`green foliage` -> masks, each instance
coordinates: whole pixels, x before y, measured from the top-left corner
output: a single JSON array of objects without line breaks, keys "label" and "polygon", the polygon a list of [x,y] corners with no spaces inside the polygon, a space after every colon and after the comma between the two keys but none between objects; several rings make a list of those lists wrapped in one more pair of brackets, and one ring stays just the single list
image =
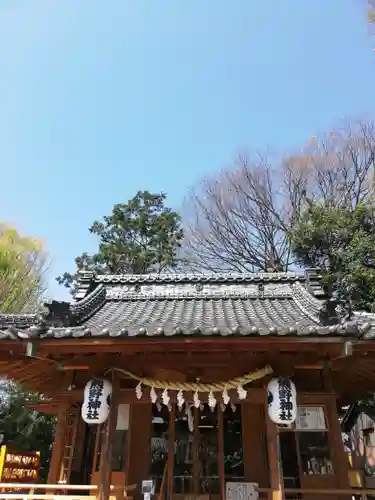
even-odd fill
[{"label": "green foliage", "polygon": [[[23,236],[15,229],[0,223],[0,313],[32,313],[40,311],[43,306],[43,297],[45,289],[45,275],[47,259],[42,243],[36,239]],[[52,437],[53,418],[42,415],[28,408],[27,402],[37,401],[37,397],[24,392],[13,382],[0,380],[0,433],[4,435],[4,443],[22,451],[40,451],[42,465],[41,474],[45,474],[45,468],[48,461]]]},{"label": "green foliage", "polygon": [[23,313],[36,312],[42,306],[42,299],[45,288],[46,255],[41,242],[35,239],[22,236],[14,229],[0,223],[0,313]]},{"label": "green foliage", "polygon": [[350,299],[355,309],[370,311],[374,311],[375,307],[375,227],[374,208],[367,204],[360,204],[354,208],[346,206],[336,207],[320,204],[311,204],[308,208],[296,222],[288,233],[292,250],[297,259],[298,263],[306,267],[318,267],[322,269],[324,282],[329,292],[336,293],[338,297],[346,300]]},{"label": "green foliage", "polygon": [[40,480],[45,480],[48,473],[48,468],[51,452],[52,438],[55,420],[55,417],[36,412],[30,408],[30,405],[39,401],[38,397],[32,394],[22,391],[15,383],[6,381],[0,384],[0,399],[2,403],[0,405],[0,426],[1,432],[4,436],[4,443],[17,451],[40,451],[41,455],[41,459]]},{"label": "green foliage", "polygon": [[181,245],[183,234],[179,215],[163,205],[167,196],[163,193],[159,194],[153,194],[147,191],[139,191],[134,198],[125,203],[114,205],[111,216],[105,216],[102,221],[95,221],[89,230],[93,234],[99,237],[99,245],[98,252],[93,255],[83,254],[76,258],[77,274],[65,273],[57,278],[58,282],[74,291],[78,272],[82,270],[89,270],[101,273],[142,274],[149,272],[160,272],[175,268],[178,262],[178,250]]}]

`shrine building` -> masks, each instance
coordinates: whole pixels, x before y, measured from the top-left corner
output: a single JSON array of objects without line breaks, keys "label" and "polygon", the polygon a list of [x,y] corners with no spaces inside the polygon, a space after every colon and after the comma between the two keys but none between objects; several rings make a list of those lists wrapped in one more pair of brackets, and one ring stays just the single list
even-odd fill
[{"label": "shrine building", "polygon": [[348,462],[341,437],[338,408],[353,403],[375,389],[375,316],[367,313],[347,311],[344,305],[324,294],[318,271],[312,269],[302,273],[97,275],[82,272],[74,303],[50,302],[44,315],[0,315],[0,374],[19,382],[25,389],[43,394],[44,400],[37,406],[40,411],[56,414],[57,420],[48,479],[49,484],[98,485],[100,499],[107,500],[111,486],[136,485],[130,497],[139,500],[146,480],[152,480],[154,496],[176,500],[196,499],[233,500],[244,484],[260,498],[278,499],[289,498],[350,498]]}]

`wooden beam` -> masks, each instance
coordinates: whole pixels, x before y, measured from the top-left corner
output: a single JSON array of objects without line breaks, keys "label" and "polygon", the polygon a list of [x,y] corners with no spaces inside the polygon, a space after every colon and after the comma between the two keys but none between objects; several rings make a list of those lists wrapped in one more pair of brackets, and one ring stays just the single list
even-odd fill
[{"label": "wooden beam", "polygon": [[368,392],[374,392],[374,387],[375,381],[374,377],[365,376],[361,376],[358,372],[349,369],[343,378],[340,373],[335,373],[332,380],[333,386],[336,392],[341,395],[346,394],[353,394],[357,396],[358,400],[360,396],[364,396]]},{"label": "wooden beam", "polygon": [[74,358],[60,364],[60,371],[79,371],[93,374],[108,368],[123,367],[129,371],[141,375],[145,371],[150,378],[161,378],[154,373],[159,369],[180,371],[186,376],[191,375],[207,379],[211,369],[230,371],[235,373],[234,377],[238,376],[245,372],[252,371],[269,363],[277,374],[291,376],[295,370],[322,370],[325,364],[322,358],[319,358],[317,353],[303,353],[298,357],[289,353],[280,353],[276,356],[261,352],[257,353],[245,351],[229,355],[225,352],[215,353],[211,352],[201,353],[203,352],[193,353],[189,356],[184,352],[163,354],[151,353],[146,355],[106,356],[102,358],[90,356]]},{"label": "wooden beam", "polygon": [[216,354],[211,352],[207,353],[199,353],[188,356],[186,352],[182,351],[178,353],[172,352],[167,354],[151,353],[146,355],[140,354],[134,354],[119,356],[106,356],[102,358],[92,356],[73,358],[65,361],[61,361],[59,365],[60,370],[67,371],[71,370],[84,371],[99,366],[103,368],[117,367],[126,369],[130,371],[134,370],[138,372],[140,367],[147,367],[151,366],[161,368],[188,366],[197,367],[212,367],[229,366],[232,364],[241,362],[255,365],[260,363],[261,357],[247,351],[240,353],[236,356],[231,356],[225,352]]},{"label": "wooden beam", "polygon": [[[57,352],[64,353],[95,352],[99,351],[104,352],[118,352],[122,350],[129,353],[138,350],[149,352],[156,348],[163,352],[176,347],[192,348],[196,349],[203,348],[229,348],[233,350],[246,348],[254,350],[261,349],[267,351],[271,345],[280,350],[306,351],[315,349],[319,345],[329,349],[343,344],[346,339],[335,337],[267,337],[263,336],[253,337],[190,337],[156,337],[136,337],[116,339],[110,338],[89,338],[79,339],[75,338],[63,339],[45,339],[39,343],[40,352],[48,352],[52,354]],[[361,345],[360,341],[355,345]],[[375,342],[372,349],[375,350]]]},{"label": "wooden beam", "polygon": [[42,402],[34,404],[27,405],[27,407],[39,412],[52,415],[57,415],[59,410],[59,402],[57,401],[51,401],[49,402]]},{"label": "wooden beam", "polygon": [[329,391],[324,392],[318,392],[314,393],[302,392],[297,393],[297,397],[298,405],[316,405],[320,405],[325,404],[333,399],[337,397],[336,393]]},{"label": "wooden beam", "polygon": [[7,363],[15,361],[20,361],[28,359],[24,351],[24,349],[22,349],[22,353],[20,350],[15,350],[4,352],[0,351],[0,362],[5,362]]},{"label": "wooden beam", "polygon": [[22,348],[23,353],[25,349],[24,344],[20,339],[3,339],[1,340],[0,341],[0,351],[9,352],[9,350],[13,350],[15,351]]},{"label": "wooden beam", "polygon": [[322,370],[324,367],[324,362],[318,362],[314,364],[298,364],[294,366],[294,369],[297,370]]},{"label": "wooden beam", "polygon": [[89,366],[91,365],[75,365],[68,364],[60,367],[60,370],[65,371],[89,371],[91,367]]}]

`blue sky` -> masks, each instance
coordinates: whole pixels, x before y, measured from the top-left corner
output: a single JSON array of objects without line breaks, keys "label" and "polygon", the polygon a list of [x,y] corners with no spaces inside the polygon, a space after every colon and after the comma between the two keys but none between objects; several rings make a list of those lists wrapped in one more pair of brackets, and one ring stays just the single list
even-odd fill
[{"label": "blue sky", "polygon": [[365,22],[365,1],[359,0],[230,0],[0,0],[0,97],[1,177],[0,218],[15,225],[24,232],[43,238],[52,257],[50,296],[61,299],[68,295],[54,282],[53,277],[61,272],[74,269],[73,258],[82,252],[95,250],[95,239],[89,235],[88,228],[93,220],[110,212],[112,205],[131,198],[138,189],[163,190],[169,194],[169,204],[178,209],[188,188],[204,175],[229,165],[238,150],[267,148],[282,150],[296,147],[320,130],[329,129],[338,119],[349,116],[372,116],[374,112],[375,55]]}]

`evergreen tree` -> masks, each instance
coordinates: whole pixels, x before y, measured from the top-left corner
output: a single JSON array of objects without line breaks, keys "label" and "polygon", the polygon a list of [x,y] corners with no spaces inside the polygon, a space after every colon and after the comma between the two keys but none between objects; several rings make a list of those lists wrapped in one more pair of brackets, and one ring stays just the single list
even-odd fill
[{"label": "evergreen tree", "polygon": [[180,219],[178,214],[165,206],[165,193],[153,194],[148,191],[139,191],[134,197],[125,203],[114,205],[111,215],[103,217],[102,221],[95,221],[89,229],[90,233],[99,237],[98,251],[93,256],[85,253],[75,259],[77,270],[72,274],[67,272],[57,278],[58,282],[69,288],[74,292],[79,270],[90,270],[105,274],[142,274],[150,272],[162,272],[176,268],[178,261],[178,253],[183,237]]},{"label": "evergreen tree", "polygon": [[329,292],[334,293],[343,300],[350,300],[355,310],[375,311],[375,221],[373,204],[361,203],[355,207],[347,206],[336,207],[331,205],[315,203],[310,205],[289,231],[290,242],[292,250],[300,264],[305,267],[319,267],[323,273],[323,281]]},{"label": "evergreen tree", "polygon": [[33,394],[21,390],[14,382],[7,381],[0,383],[0,427],[3,438],[3,444],[8,446],[17,451],[40,451],[40,469],[39,478],[42,482],[47,476],[52,444],[52,440],[55,420],[54,416],[43,414],[36,411],[30,408],[41,399]]}]

